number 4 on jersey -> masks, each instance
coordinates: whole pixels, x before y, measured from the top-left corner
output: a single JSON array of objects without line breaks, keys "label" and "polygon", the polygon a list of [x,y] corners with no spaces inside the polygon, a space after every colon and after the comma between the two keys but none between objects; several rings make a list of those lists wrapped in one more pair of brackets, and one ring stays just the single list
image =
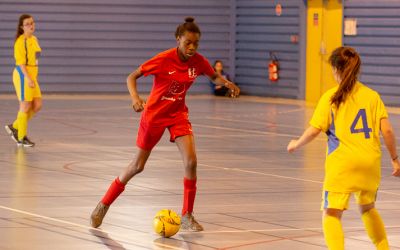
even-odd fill
[{"label": "number 4 on jersey", "polygon": [[[366,114],[366,110],[364,109],[360,109],[355,118],[352,124],[350,129],[352,134],[357,133],[364,133],[366,139],[369,139],[370,137],[370,132],[372,132],[372,129],[368,127],[367,117]],[[355,128],[358,122],[360,118],[362,121],[362,128]]]}]

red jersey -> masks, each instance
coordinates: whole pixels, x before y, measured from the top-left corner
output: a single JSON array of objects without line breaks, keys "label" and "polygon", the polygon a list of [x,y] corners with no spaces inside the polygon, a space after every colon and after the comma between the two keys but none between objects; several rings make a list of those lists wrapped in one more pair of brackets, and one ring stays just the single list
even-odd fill
[{"label": "red jersey", "polygon": [[146,122],[154,124],[161,124],[166,125],[171,124],[180,119],[188,119],[188,109],[185,103],[185,97],[187,91],[199,75],[206,75],[211,77],[216,73],[204,56],[197,53],[184,62],[179,57],[177,48],[173,48],[160,53],[140,66],[141,73],[145,76],[154,75],[154,80],[152,89],[150,95],[147,100],[145,108],[142,117]]}]

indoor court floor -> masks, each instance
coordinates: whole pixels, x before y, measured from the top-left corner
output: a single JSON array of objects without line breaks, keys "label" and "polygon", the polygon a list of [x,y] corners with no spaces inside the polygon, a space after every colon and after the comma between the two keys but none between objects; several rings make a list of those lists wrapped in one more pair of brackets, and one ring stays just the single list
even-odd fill
[{"label": "indoor court floor", "polygon": [[[205,228],[204,232],[181,232],[169,239],[161,238],[154,233],[152,227],[153,217],[158,210],[168,208],[180,212],[182,203],[183,179],[183,164],[176,146],[168,141],[168,131],[151,155],[144,172],[132,179],[125,191],[111,207],[101,227],[95,230],[88,225],[90,214],[112,181],[130,161],[134,155],[139,115],[131,110],[129,96],[123,95],[45,95],[43,110],[30,122],[29,135],[37,144],[34,148],[18,148],[2,128],[16,117],[18,103],[14,95],[1,95],[0,123],[0,249],[34,250],[39,249],[73,250],[112,249],[234,249],[311,250],[326,249],[322,233],[320,203],[323,176],[326,138],[322,135],[303,149],[291,155],[286,152],[286,145],[290,139],[300,136],[314,110],[303,101],[243,96],[237,99],[220,98],[203,95],[187,96],[187,102],[195,135],[198,159],[198,193],[195,204],[195,215]],[[391,168],[387,150],[383,149],[382,185],[378,194],[377,206],[385,222],[391,249],[400,249],[400,180],[390,176]],[[346,249],[364,250],[375,249],[365,232],[354,199],[343,218],[345,233]],[[391,120],[399,138],[400,134],[400,109],[390,108]]]}]

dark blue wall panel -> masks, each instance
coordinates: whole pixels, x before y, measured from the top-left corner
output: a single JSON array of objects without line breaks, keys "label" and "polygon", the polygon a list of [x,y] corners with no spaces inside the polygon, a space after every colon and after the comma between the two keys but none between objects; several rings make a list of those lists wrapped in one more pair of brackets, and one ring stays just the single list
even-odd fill
[{"label": "dark blue wall panel", "polygon": [[400,1],[380,0],[381,1],[365,0],[346,0],[344,3],[344,18],[357,18],[357,36],[344,36],[344,45],[353,47],[361,54],[362,64],[361,81],[380,93],[385,103],[395,105],[400,105]]},{"label": "dark blue wall panel", "polygon": [[[304,84],[301,61],[302,49],[305,51],[301,44],[305,34],[302,28],[305,19],[303,19],[305,12],[303,1],[295,0],[269,1],[259,0],[236,0],[236,50],[235,63],[236,81],[241,87],[244,93],[255,95],[274,96],[296,98],[303,98],[304,93]],[[280,80],[274,83],[269,81],[268,76],[269,51],[275,52],[275,53],[280,62]],[[278,2],[282,5],[282,16],[277,16],[275,12],[275,7]],[[291,43],[291,35],[299,36],[300,43]]]},{"label": "dark blue wall panel", "polygon": [[[89,91],[94,92],[109,91],[126,92],[126,76],[143,62],[157,53],[176,45],[174,34],[177,25],[183,21],[185,16],[194,16],[203,33],[199,51],[209,59],[211,64],[215,59],[221,59],[225,62],[228,73],[231,69],[234,41],[231,40],[232,16],[231,4],[233,0],[171,0],[167,1],[161,0],[57,0],[0,0],[0,93],[13,91],[11,74],[14,66],[13,51],[13,39],[19,15],[27,12],[35,17],[37,33],[43,51],[40,64],[40,83],[44,92],[52,92],[65,91],[74,92]],[[200,78],[192,88],[192,92],[210,92],[206,78]],[[152,80],[149,76],[141,81],[139,89],[145,91],[149,91]]]}]

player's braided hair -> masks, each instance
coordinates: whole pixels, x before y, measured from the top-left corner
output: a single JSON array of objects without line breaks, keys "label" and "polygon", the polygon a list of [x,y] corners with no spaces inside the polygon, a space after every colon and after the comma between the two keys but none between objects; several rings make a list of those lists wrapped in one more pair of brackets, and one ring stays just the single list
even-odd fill
[{"label": "player's braided hair", "polygon": [[28,14],[22,14],[19,18],[17,29],[16,33],[15,40],[17,40],[19,36],[23,34],[24,32],[22,28],[23,24],[23,22],[25,19],[32,18],[32,16]]},{"label": "player's braided hair", "polygon": [[333,104],[338,108],[346,99],[348,95],[353,89],[357,81],[358,75],[360,71],[361,61],[359,54],[351,47],[339,47],[333,51],[329,59],[330,64],[337,73],[341,81],[337,90],[331,99],[331,104]]},{"label": "player's braided hair", "polygon": [[175,37],[177,38],[183,36],[185,32],[188,32],[197,33],[201,36],[201,32],[199,26],[193,21],[196,20],[192,17],[186,17],[185,20],[185,22],[179,25],[178,26],[175,33]]}]

